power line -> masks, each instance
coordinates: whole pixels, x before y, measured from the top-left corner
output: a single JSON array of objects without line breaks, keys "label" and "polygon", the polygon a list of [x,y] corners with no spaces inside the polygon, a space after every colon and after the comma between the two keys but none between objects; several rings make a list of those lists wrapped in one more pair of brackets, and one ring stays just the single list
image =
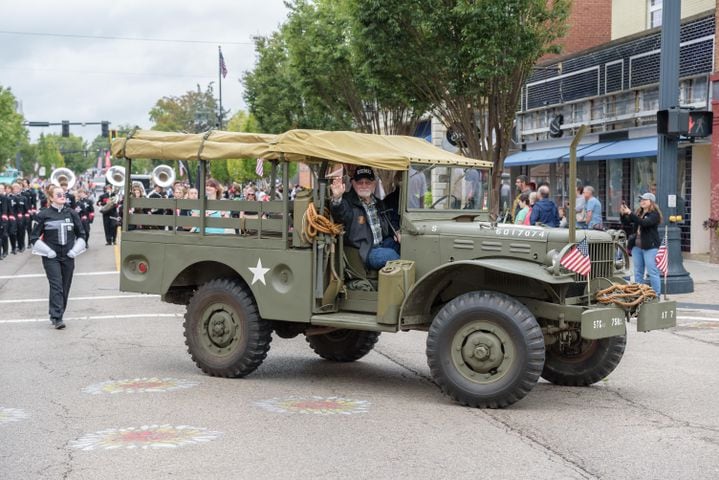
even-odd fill
[{"label": "power line", "polygon": [[39,36],[86,39],[130,41],[145,42],[176,43],[202,44],[223,45],[254,45],[254,42],[243,42],[199,40],[168,39],[133,37],[123,37],[95,35],[68,34],[37,32],[30,32],[10,31],[0,30],[0,34],[12,35]]},{"label": "power line", "polygon": [[114,71],[77,70],[54,68],[33,68],[11,67],[6,67],[0,66],[0,70],[5,70],[25,72],[40,72],[63,73],[75,74],[125,76],[148,77],[161,77],[184,78],[215,78],[214,75],[199,74],[195,75],[191,74],[154,73],[150,73],[123,71]]}]

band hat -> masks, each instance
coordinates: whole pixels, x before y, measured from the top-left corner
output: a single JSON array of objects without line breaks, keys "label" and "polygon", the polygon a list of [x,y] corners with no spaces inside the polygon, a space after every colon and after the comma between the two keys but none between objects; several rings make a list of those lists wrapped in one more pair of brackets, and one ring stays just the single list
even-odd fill
[{"label": "band hat", "polygon": [[376,180],[375,179],[375,175],[372,169],[368,167],[362,166],[357,168],[353,176],[353,180],[357,181],[363,178],[366,178],[372,181]]},{"label": "band hat", "polygon": [[649,200],[653,202],[656,202],[656,198],[655,195],[649,192],[648,192],[639,196],[639,199],[642,200]]}]

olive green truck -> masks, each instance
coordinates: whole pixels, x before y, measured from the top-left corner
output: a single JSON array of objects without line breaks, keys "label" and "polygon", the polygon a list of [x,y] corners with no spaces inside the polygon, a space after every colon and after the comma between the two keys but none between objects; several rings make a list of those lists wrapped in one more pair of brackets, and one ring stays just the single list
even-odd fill
[{"label": "olive green truck", "polygon": [[[165,302],[186,305],[184,332],[189,353],[199,368],[211,376],[244,377],[259,367],[269,351],[273,332],[282,339],[304,334],[311,348],[324,359],[340,362],[356,361],[371,351],[381,333],[417,330],[427,331],[426,354],[432,377],[444,393],[465,406],[500,409],[522,399],[542,377],[553,384],[583,386],[602,380],[618,366],[626,346],[627,323],[634,318],[639,332],[668,328],[676,325],[676,303],[647,297],[635,306],[597,303],[595,292],[626,283],[628,262],[623,231],[579,231],[572,243],[567,229],[490,223],[488,210],[490,163],[454,155],[417,138],[337,132],[293,130],[277,136],[214,131],[196,135],[138,130],[112,143],[113,156],[125,159],[128,172],[134,159],[198,161],[200,200],[129,198],[124,203],[121,242],[121,291],[160,294]],[[324,228],[328,223],[328,174],[339,166],[365,165],[398,174],[400,188],[398,213],[402,256],[379,271],[367,271],[354,248],[344,245],[342,234]],[[271,163],[270,202],[205,199],[205,182],[213,160],[262,157]],[[586,237],[591,267],[588,278],[564,269],[560,260]],[[290,166],[299,161],[312,186],[289,200]],[[420,205],[409,206],[408,193],[417,185],[409,175],[424,175]],[[148,209],[164,209],[165,215],[149,215]],[[131,180],[125,176],[123,189],[130,192]]]}]

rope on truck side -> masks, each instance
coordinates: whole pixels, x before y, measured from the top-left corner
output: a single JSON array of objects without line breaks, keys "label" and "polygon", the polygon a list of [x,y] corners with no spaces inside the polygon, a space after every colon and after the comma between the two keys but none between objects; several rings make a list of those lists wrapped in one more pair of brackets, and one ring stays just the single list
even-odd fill
[{"label": "rope on truck side", "polygon": [[328,218],[318,213],[313,203],[309,203],[308,207],[303,216],[302,225],[303,223],[302,234],[307,242],[312,242],[319,232],[331,235],[333,237],[343,234],[343,225],[334,223]]}]

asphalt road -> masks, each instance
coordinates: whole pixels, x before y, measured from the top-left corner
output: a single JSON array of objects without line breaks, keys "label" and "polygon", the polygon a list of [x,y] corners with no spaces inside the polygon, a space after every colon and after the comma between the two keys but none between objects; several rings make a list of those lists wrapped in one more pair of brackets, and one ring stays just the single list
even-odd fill
[{"label": "asphalt road", "polygon": [[67,330],[55,331],[47,319],[47,285],[39,258],[26,253],[0,262],[0,479],[106,479],[335,478],[665,479],[719,479],[719,314],[715,311],[681,311],[680,326],[672,330],[639,335],[631,326],[625,357],[615,373],[591,388],[558,387],[541,381],[527,397],[506,410],[475,410],[456,405],[444,397],[428,375],[423,333],[382,334],[375,350],[354,364],[335,364],[316,358],[302,336],[288,341],[275,337],[267,359],[255,373],[244,379],[219,379],[206,376],[193,365],[184,345],[181,307],[164,304],[156,297],[119,293],[113,247],[104,246],[96,221],[90,250],[78,260],[66,318]]}]

